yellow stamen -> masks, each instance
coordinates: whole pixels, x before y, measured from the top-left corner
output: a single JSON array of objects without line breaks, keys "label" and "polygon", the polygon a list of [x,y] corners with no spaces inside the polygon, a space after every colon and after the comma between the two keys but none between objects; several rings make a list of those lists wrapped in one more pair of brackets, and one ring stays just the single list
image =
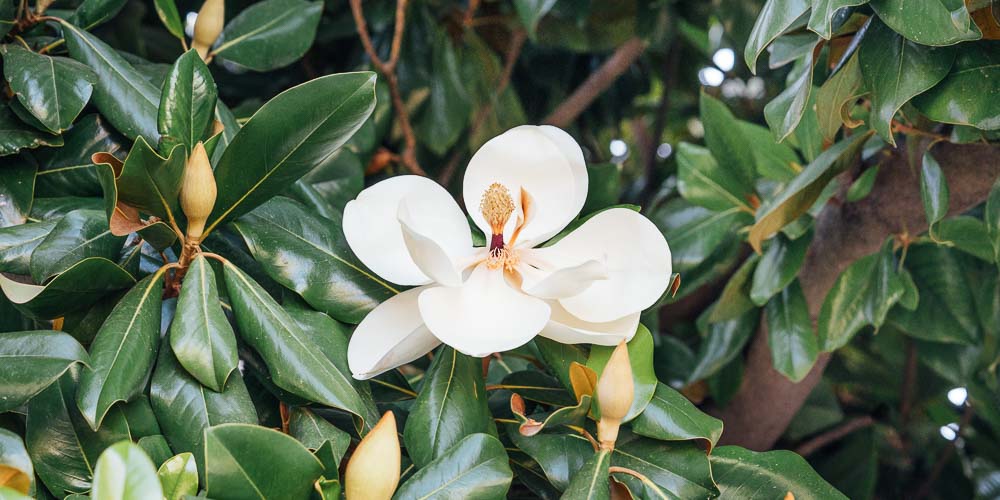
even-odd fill
[{"label": "yellow stamen", "polygon": [[488,188],[481,199],[480,210],[484,218],[489,224],[494,235],[502,235],[505,226],[515,209],[515,205],[508,188],[500,183],[493,183]]},{"label": "yellow stamen", "polygon": [[489,255],[486,260],[487,267],[492,270],[501,269],[510,272],[514,271],[519,262],[519,258],[517,253],[507,248],[498,248],[489,252]]}]

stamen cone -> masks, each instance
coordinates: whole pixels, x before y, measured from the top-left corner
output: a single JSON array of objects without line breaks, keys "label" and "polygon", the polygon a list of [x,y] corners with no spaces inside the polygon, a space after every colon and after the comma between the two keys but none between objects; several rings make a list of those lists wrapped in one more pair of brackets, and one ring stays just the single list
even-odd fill
[{"label": "stamen cone", "polygon": [[480,209],[483,216],[491,228],[493,235],[502,235],[506,224],[515,210],[515,205],[509,190],[507,187],[499,183],[492,183],[481,198]]}]

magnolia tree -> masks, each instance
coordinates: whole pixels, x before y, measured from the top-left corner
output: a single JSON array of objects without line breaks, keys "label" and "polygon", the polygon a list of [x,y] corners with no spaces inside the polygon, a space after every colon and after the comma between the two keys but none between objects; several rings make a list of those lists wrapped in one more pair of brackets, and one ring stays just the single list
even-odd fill
[{"label": "magnolia tree", "polygon": [[955,498],[1000,496],[1000,342],[1000,169],[1000,8],[980,0],[724,0],[714,2],[462,1],[154,0],[0,0],[2,97],[0,112],[0,498],[318,498]]}]

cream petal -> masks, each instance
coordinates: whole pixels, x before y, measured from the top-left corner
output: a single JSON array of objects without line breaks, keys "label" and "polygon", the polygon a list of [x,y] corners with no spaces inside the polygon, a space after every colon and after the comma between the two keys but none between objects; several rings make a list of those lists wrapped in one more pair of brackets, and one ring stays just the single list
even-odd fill
[{"label": "cream petal", "polygon": [[538,127],[540,131],[544,133],[560,148],[570,165],[573,175],[576,194],[575,209],[575,213],[579,213],[582,209],[585,203],[588,191],[589,183],[589,178],[586,164],[582,149],[572,136],[563,130],[557,127],[549,125],[542,125]]},{"label": "cream petal", "polygon": [[635,334],[639,325],[640,313],[633,313],[612,321],[600,323],[593,323],[584,321],[574,316],[567,311],[556,301],[548,301],[552,311],[549,322],[539,335],[566,344],[586,343],[609,346],[617,345],[621,340],[629,341]]},{"label": "cream petal", "polygon": [[429,332],[420,315],[418,304],[418,296],[430,287],[419,287],[402,292],[385,301],[368,314],[355,330],[350,340],[348,348],[348,363],[354,378],[361,380],[368,379],[419,358],[437,347],[441,342]]},{"label": "cream petal", "polygon": [[559,300],[569,313],[587,322],[602,323],[615,320],[650,307],[661,297],[669,284],[672,269],[670,249],[663,235],[651,221],[634,211],[624,208],[612,208],[595,215],[578,228],[550,247],[535,249],[535,256],[565,266],[575,265],[591,260],[602,260],[607,267],[608,279],[595,282],[580,294]]},{"label": "cream petal", "polygon": [[553,270],[547,270],[529,265],[531,262],[530,255],[533,250],[521,251],[522,264],[517,268],[522,278],[521,288],[523,292],[533,296],[545,299],[555,299],[571,297],[583,292],[596,281],[608,279],[607,267],[603,263],[596,260],[589,260],[577,265]]},{"label": "cream petal", "polygon": [[437,287],[426,290],[419,296],[419,308],[424,321],[434,336],[455,349],[470,356],[482,357],[516,348],[530,341],[549,321],[550,308],[544,301],[524,294],[512,288],[507,282],[502,272],[490,269],[483,263],[474,269],[466,282],[460,287]]},{"label": "cream petal", "polygon": [[362,191],[357,198],[347,204],[344,211],[343,228],[348,244],[362,262],[380,276],[394,283],[402,285],[420,285],[430,283],[430,279],[414,262],[407,248],[398,219],[399,204],[405,197],[412,217],[411,229],[435,242],[450,255],[458,255],[472,247],[471,234],[467,220],[458,205],[445,189],[433,181],[419,176],[397,176],[380,182]]},{"label": "cream petal", "polygon": [[[474,222],[489,236],[490,228],[480,212],[479,205],[483,195],[492,183],[499,182],[508,188],[518,208],[512,219],[522,213],[520,194],[522,188],[528,192],[533,199],[535,212],[530,223],[522,229],[519,241],[541,242],[558,233],[579,213],[580,208],[577,204],[577,181],[574,170],[562,149],[538,126],[521,126],[512,129],[492,139],[482,146],[471,159],[465,174],[463,191],[466,207]],[[510,224],[504,234],[509,236]]]},{"label": "cream petal", "polygon": [[[406,198],[400,203],[399,218],[400,226],[405,244],[413,261],[421,271],[433,281],[448,286],[459,286],[462,282],[462,270],[449,254],[436,242],[412,229],[413,225]],[[467,250],[466,254],[472,253],[473,249],[470,245]],[[465,256],[455,256],[460,260],[468,260],[460,258]]]}]

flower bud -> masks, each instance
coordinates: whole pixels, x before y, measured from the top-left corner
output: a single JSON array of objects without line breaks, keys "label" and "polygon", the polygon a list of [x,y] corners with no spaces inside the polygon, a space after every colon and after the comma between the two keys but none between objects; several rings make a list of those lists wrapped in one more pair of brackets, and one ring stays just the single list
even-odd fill
[{"label": "flower bud", "polygon": [[614,350],[597,382],[596,393],[601,415],[598,425],[598,438],[602,448],[613,449],[617,438],[620,425],[631,407],[634,397],[634,382],[626,342],[622,341]]},{"label": "flower bud", "polygon": [[217,188],[211,164],[203,145],[200,141],[193,149],[185,167],[180,194],[180,201],[181,207],[187,219],[187,237],[197,242],[201,239],[205,224],[214,207],[217,193]]},{"label": "flower bud", "polygon": [[401,453],[394,414],[390,411],[385,413],[375,427],[364,437],[355,450],[347,465],[344,476],[345,494],[347,500],[388,500],[392,498],[400,479]]},{"label": "flower bud", "polygon": [[205,1],[197,16],[194,28],[194,34],[191,47],[197,50],[202,59],[206,61],[209,50],[222,32],[224,24],[225,8],[224,0],[205,0]]}]

